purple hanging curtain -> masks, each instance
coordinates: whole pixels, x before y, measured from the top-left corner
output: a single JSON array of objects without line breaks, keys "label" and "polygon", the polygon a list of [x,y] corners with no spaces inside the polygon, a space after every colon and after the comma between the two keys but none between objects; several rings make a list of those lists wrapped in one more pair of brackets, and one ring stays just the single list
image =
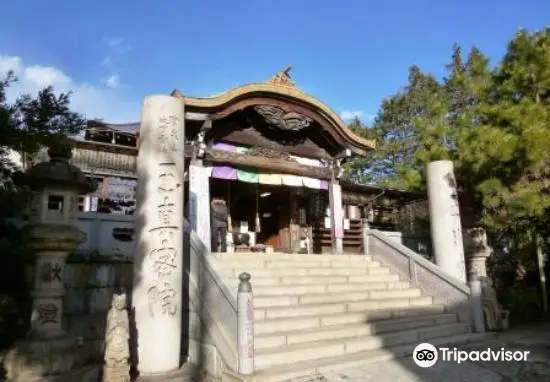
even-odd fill
[{"label": "purple hanging curtain", "polygon": [[214,166],[212,170],[212,178],[231,180],[236,180],[237,178],[237,170],[234,168],[227,166]]},{"label": "purple hanging curtain", "polygon": [[328,186],[329,184],[327,180],[321,180],[320,188],[324,190],[328,190]]},{"label": "purple hanging curtain", "polygon": [[221,142],[220,142],[213,144],[213,148],[220,151],[236,153],[237,151],[237,147],[233,145]]}]

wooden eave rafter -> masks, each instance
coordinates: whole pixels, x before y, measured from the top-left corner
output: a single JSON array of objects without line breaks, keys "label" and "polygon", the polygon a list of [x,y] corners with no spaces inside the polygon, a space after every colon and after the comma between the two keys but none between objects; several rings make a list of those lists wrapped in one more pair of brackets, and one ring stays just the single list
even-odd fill
[{"label": "wooden eave rafter", "polygon": [[296,162],[292,162],[287,160],[274,158],[268,158],[260,156],[235,153],[227,152],[208,148],[205,153],[205,160],[213,163],[222,164],[227,164],[235,166],[244,166],[256,168],[269,171],[293,175],[309,177],[326,180],[330,179],[330,172],[328,168],[304,165]]}]

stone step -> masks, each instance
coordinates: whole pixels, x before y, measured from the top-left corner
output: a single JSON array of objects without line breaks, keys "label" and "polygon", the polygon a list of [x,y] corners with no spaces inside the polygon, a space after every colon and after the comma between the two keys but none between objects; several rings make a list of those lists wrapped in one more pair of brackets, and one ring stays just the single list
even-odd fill
[{"label": "stone step", "polygon": [[258,350],[255,354],[255,365],[258,370],[279,365],[288,365],[293,363],[325,358],[332,357],[337,357],[349,354],[379,349],[385,347],[398,346],[408,344],[415,346],[419,343],[430,340],[435,338],[455,336],[468,333],[470,329],[468,324],[460,323],[455,323],[451,324],[439,325],[427,328],[421,328],[388,333],[375,336],[359,336],[342,339],[336,339],[290,345],[283,348],[269,349]]},{"label": "stone step", "polygon": [[[368,283],[383,282],[400,282],[398,274],[391,274],[351,276],[313,276],[293,277],[289,276],[273,277],[261,277],[255,278],[253,274],[250,281],[254,290],[255,286],[283,286],[286,288],[290,285],[298,285],[323,284],[327,285],[332,284],[354,284],[356,285]],[[225,275],[226,284],[231,288],[236,288],[239,283],[238,277],[228,277]]]},{"label": "stone step", "polygon": [[254,322],[254,327],[255,335],[262,335],[285,331],[301,330],[328,327],[342,325],[351,325],[365,323],[377,322],[381,320],[414,318],[425,316],[440,316],[444,315],[444,305],[432,305],[424,307],[413,307],[396,311],[386,310],[374,310],[366,312],[349,312],[333,314],[293,317],[289,317],[259,321]]},{"label": "stone step", "polygon": [[228,259],[230,260],[220,260],[219,262],[224,267],[241,269],[242,267],[253,270],[259,269],[298,268],[342,268],[349,269],[357,267],[364,267],[371,268],[380,267],[380,261],[347,261],[343,260],[337,261],[288,261],[274,261],[266,260],[248,261],[234,260]]},{"label": "stone step", "polygon": [[433,304],[433,298],[430,296],[421,296],[423,297],[400,298],[386,299],[362,301],[351,302],[347,303],[347,310],[351,312],[368,310],[371,309],[386,309],[403,308],[411,306],[427,306]]},{"label": "stone step", "polygon": [[320,261],[318,262],[327,261],[373,261],[373,255],[353,254],[339,254],[333,255],[329,254],[317,255],[297,254],[277,253],[270,254],[247,252],[243,252],[241,253],[225,254],[215,253],[211,255],[219,261],[233,260],[235,259],[245,261],[249,260],[252,261],[264,260],[277,261]]},{"label": "stone step", "polygon": [[374,291],[367,291],[335,293],[299,294],[295,291],[288,289],[291,295],[277,296],[258,296],[254,298],[254,308],[264,308],[286,306],[290,308],[295,305],[310,304],[315,304],[334,303],[348,301],[359,301],[401,298],[420,297],[422,292],[418,289],[409,289]]},{"label": "stone step", "polygon": [[254,269],[243,266],[238,268],[224,268],[224,273],[229,277],[238,278],[238,275],[244,272],[249,273],[253,279],[264,277],[278,277],[293,276],[297,277],[308,276],[354,276],[377,275],[383,275],[391,273],[388,267],[362,267],[340,268],[304,268],[294,267],[266,269],[267,268],[256,268]]},{"label": "stone step", "polygon": [[[303,294],[318,293],[358,292],[368,290],[377,291],[400,290],[410,288],[410,283],[405,281],[399,282],[376,282],[349,284],[309,284],[303,285],[299,284],[295,285],[288,285],[283,288],[276,286],[256,286],[252,289],[255,297],[266,296],[282,296],[287,295],[290,293],[299,295]],[[239,285],[237,281],[235,285]]]},{"label": "stone step", "polygon": [[[334,357],[330,357],[311,360],[271,367],[257,371],[254,375],[248,376],[243,376],[233,372],[227,371],[224,376],[226,381],[239,382],[286,382],[290,380],[301,378],[306,378],[316,373],[321,373],[324,371],[336,371],[345,368],[350,368],[371,363],[389,361],[393,359],[409,356],[413,353],[416,343],[366,351]],[[482,334],[474,333],[470,333],[449,337],[445,337],[432,339],[430,343],[437,347],[452,346],[483,341],[494,336],[494,333],[486,333]]]},{"label": "stone step", "polygon": [[347,325],[301,328],[295,330],[287,329],[282,331],[256,335],[254,340],[255,350],[289,346],[302,343],[340,339],[344,339],[361,336],[376,335],[383,333],[441,325],[452,324],[457,322],[457,316],[453,314],[440,314],[436,315],[411,317],[377,321]]},{"label": "stone step", "polygon": [[426,297],[419,297],[373,300],[318,304],[300,305],[278,307],[254,308],[254,315],[255,321],[288,317],[295,317],[334,314],[348,312],[359,312],[384,309],[388,310],[412,307],[422,307],[432,305],[432,297]]}]

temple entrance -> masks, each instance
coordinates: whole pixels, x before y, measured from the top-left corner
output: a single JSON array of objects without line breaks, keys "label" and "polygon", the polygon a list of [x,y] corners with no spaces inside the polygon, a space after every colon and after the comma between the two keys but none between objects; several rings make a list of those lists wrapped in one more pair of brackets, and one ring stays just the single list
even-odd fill
[{"label": "temple entrance", "polygon": [[283,247],[281,238],[282,220],[281,218],[283,206],[281,203],[282,196],[280,192],[275,192],[281,190],[269,190],[268,192],[267,187],[262,190],[263,192],[259,194],[258,203],[259,210],[260,232],[258,233],[257,240],[260,243],[279,249]]},{"label": "temple entrance", "polygon": [[285,229],[288,225],[288,205],[288,190],[284,187],[255,184],[230,180],[216,179],[210,178],[210,190],[211,198],[220,198],[226,201],[230,211],[231,232],[234,234],[233,239],[236,244],[248,238],[248,245],[252,247],[259,244],[272,247],[275,251],[284,251],[289,250],[288,244],[289,240],[285,237],[287,233]]},{"label": "temple entrance", "polygon": [[328,205],[328,193],[323,190],[304,187],[280,185],[271,185],[226,179],[210,178],[210,197],[224,199],[230,211],[230,229],[232,242],[236,250],[253,250],[263,246],[271,247],[276,252],[319,254],[331,249],[330,238],[330,230],[324,227],[326,219],[325,215]]}]

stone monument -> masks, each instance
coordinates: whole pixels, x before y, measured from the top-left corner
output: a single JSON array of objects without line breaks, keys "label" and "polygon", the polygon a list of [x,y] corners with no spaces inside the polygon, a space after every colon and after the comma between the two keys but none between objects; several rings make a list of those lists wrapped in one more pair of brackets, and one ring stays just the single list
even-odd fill
[{"label": "stone monument", "polygon": [[184,103],[182,99],[165,95],[154,95],[146,98],[143,105],[140,132],[140,145],[137,161],[137,170],[138,176],[136,230],[138,239],[134,269],[132,304],[136,325],[136,336],[135,341],[137,348],[136,368],[141,378],[169,373],[180,368],[182,306],[183,266],[184,198],[184,156],[185,126]]},{"label": "stone monument", "polygon": [[[24,229],[25,241],[28,247],[35,255],[34,289],[31,296],[33,301],[30,329],[25,339],[17,342],[4,358],[4,366],[11,381],[33,381],[74,372],[79,366],[77,339],[66,333],[62,328],[64,288],[63,281],[63,274],[66,258],[87,236],[75,226],[76,213],[78,209],[78,196],[92,192],[97,188],[96,184],[88,180],[78,168],[68,163],[72,153],[70,143],[61,143],[48,151],[50,161],[39,163],[14,179],[17,183],[28,186],[34,193],[28,224]],[[75,376],[76,380],[84,378]]]},{"label": "stone monument", "polygon": [[456,180],[454,174],[453,161],[441,160],[428,163],[427,168],[427,179],[429,206],[431,234],[435,259],[435,263],[440,267],[442,271],[455,278],[465,283],[467,282],[465,261],[460,214],[458,200],[458,196]]},{"label": "stone monument", "polygon": [[130,332],[129,320],[127,306],[127,298],[126,293],[122,291],[120,294],[114,294],[112,300],[112,305],[107,316],[105,340],[105,363],[103,369],[103,382],[128,382],[130,377],[130,366],[129,362],[130,356],[130,350],[129,346]]}]

